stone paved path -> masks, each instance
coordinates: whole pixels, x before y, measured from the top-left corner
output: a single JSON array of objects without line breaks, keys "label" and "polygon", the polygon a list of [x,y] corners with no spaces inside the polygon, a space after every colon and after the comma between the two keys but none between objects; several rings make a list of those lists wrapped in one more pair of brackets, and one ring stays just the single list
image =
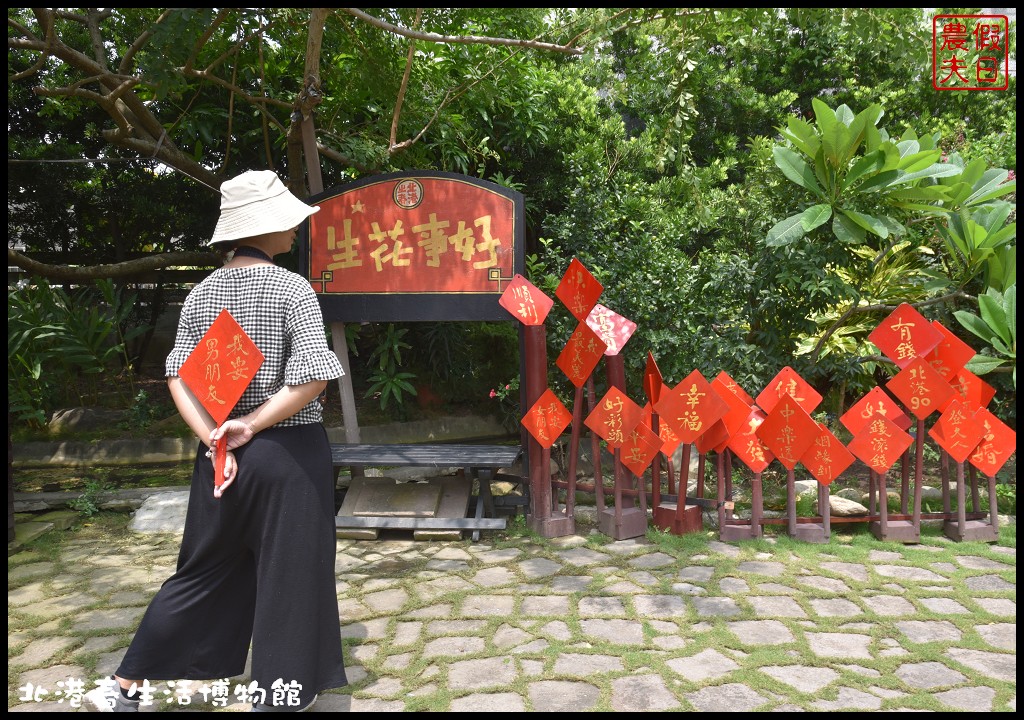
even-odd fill
[{"label": "stone paved path", "polygon": [[[702,534],[672,546],[591,534],[546,540],[414,541],[405,536],[375,541],[338,540],[337,588],[351,687],[321,697],[313,711],[541,711],[1008,711],[1016,709],[1016,548],[975,544],[960,546],[933,536],[917,546],[833,541],[823,546],[795,546],[787,539],[725,544]],[[73,711],[74,679],[90,684],[115,669],[146,603],[175,565],[177,539],[167,535],[136,535],[112,545],[97,540],[71,539],[58,558],[28,551],[9,559],[9,709],[16,711]],[[167,688],[150,710],[248,710],[230,694],[221,707],[192,694],[186,707]]]}]

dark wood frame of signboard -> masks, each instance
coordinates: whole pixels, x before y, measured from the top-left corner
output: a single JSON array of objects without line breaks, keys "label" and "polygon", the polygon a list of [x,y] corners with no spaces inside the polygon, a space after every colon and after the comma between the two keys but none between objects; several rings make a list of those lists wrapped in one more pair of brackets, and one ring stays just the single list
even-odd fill
[{"label": "dark wood frame of signboard", "polygon": [[[410,445],[330,443],[336,476],[344,466],[353,469],[353,475],[367,467],[419,467],[435,469],[454,466],[471,482],[475,479],[478,483],[474,517],[448,518],[418,518],[383,516],[336,517],[337,529],[472,530],[474,540],[478,540],[480,531],[505,528],[505,518],[497,518],[490,486],[498,469],[505,468],[521,459],[523,468],[529,468],[529,445],[521,435],[521,445],[464,445],[439,443]],[[498,303],[501,291],[491,293],[379,293],[317,294],[325,321],[352,322],[504,321],[517,322],[519,334],[520,376],[521,397],[527,386],[524,326]],[[404,178],[435,178],[456,180],[487,189],[512,201],[514,218],[513,257],[513,274],[523,274],[525,269],[525,203],[521,193],[484,180],[440,171],[409,171],[374,176],[331,188],[308,198],[308,204],[315,204],[361,187]],[[301,226],[298,238],[299,272],[308,278],[310,274],[310,247],[307,222]],[[529,488],[528,477],[518,477],[525,496]],[[501,475],[506,481],[516,476]],[[529,502],[524,497],[518,504]],[[520,407],[526,407],[522,397]]]}]

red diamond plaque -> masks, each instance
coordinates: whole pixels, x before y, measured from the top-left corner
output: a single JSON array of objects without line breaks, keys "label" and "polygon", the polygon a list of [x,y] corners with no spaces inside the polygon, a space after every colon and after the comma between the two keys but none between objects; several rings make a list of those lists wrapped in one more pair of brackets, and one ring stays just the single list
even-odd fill
[{"label": "red diamond plaque", "polygon": [[[682,441],[675,433],[670,426],[659,418],[659,422],[658,435],[662,443],[660,451],[668,457],[671,457],[675,450]],[[651,427],[654,410],[652,406],[649,402],[643,408],[643,422],[649,427]]]},{"label": "red diamond plaque", "polygon": [[660,450],[662,444],[660,438],[641,420],[629,434],[620,449],[620,458],[622,462],[632,473],[638,477],[642,475]]},{"label": "red diamond plaque", "polygon": [[886,417],[876,415],[876,418],[865,424],[848,445],[850,451],[872,469],[881,474],[886,473],[892,465],[910,446],[915,440]]},{"label": "red diamond plaque", "polygon": [[840,417],[840,421],[854,436],[868,422],[876,416],[882,416],[887,417],[904,430],[910,429],[912,422],[895,401],[883,390],[876,386],[871,390]]},{"label": "red diamond plaque", "polygon": [[931,413],[945,404],[956,391],[940,375],[937,371],[922,358],[918,357],[911,360],[886,386],[919,420],[923,420]]},{"label": "red diamond plaque", "polygon": [[604,354],[610,356],[618,355],[636,329],[636,324],[600,304],[596,304],[586,318],[586,322],[608,346]]},{"label": "red diamond plaque", "polygon": [[827,486],[847,469],[854,462],[855,458],[824,424],[818,424],[819,432],[813,443],[801,457],[800,461],[818,481],[822,486]]},{"label": "red diamond plaque", "polygon": [[499,298],[499,304],[525,325],[531,326],[542,325],[554,303],[552,300],[520,274],[516,274],[511,282]]},{"label": "red diamond plaque", "polygon": [[965,368],[960,368],[949,382],[955,392],[939,410],[943,411],[954,398],[962,401],[971,409],[986,407],[995,395],[995,389],[975,374]]},{"label": "red diamond plaque", "polygon": [[985,435],[985,429],[981,424],[974,421],[974,414],[964,403],[954,399],[940,416],[936,424],[929,433],[936,441],[955,461],[960,463],[965,462],[974,451]]},{"label": "red diamond plaque", "polygon": [[757,405],[769,413],[773,410],[779,399],[785,396],[790,396],[808,413],[812,412],[822,400],[822,396],[794,370],[786,365],[756,398]]},{"label": "red diamond plaque", "polygon": [[755,407],[750,409],[744,428],[740,432],[732,434],[728,442],[728,448],[755,473],[762,472],[774,460],[774,455],[761,440],[757,433],[758,428],[763,424],[765,417],[764,412]]},{"label": "red diamond plaque", "polygon": [[619,448],[627,441],[629,433],[633,430],[640,421],[642,416],[642,409],[619,389],[611,387],[602,398],[595,409],[588,415],[585,421],[585,425],[601,438],[605,440],[610,448]]},{"label": "red diamond plaque", "polygon": [[657,403],[664,383],[662,374],[652,354],[649,350],[648,354],[643,381],[643,388],[646,396],[651,403]]},{"label": "red diamond plaque", "polygon": [[604,352],[606,345],[594,331],[585,323],[581,322],[573,333],[557,359],[556,364],[577,388],[582,387],[587,381]]},{"label": "red diamond plaque", "polygon": [[674,388],[663,390],[661,397],[655,408],[662,422],[667,422],[684,443],[693,443],[697,438],[725,415],[729,408],[727,404],[710,385],[699,371],[695,370]]},{"label": "red diamond plaque", "polygon": [[751,406],[755,404],[753,397],[748,394],[729,374],[721,370],[714,380],[711,381],[712,386],[718,390],[721,396],[720,386],[725,388],[740,397],[747,406]]},{"label": "red diamond plaque", "polygon": [[226,308],[221,312],[181,367],[178,374],[219,426],[225,421],[263,362],[263,355]]},{"label": "red diamond plaque", "polygon": [[526,414],[521,422],[542,447],[549,448],[572,421],[572,416],[563,404],[551,390],[547,389]]},{"label": "red diamond plaque", "polygon": [[925,358],[939,373],[948,382],[952,382],[956,372],[963,368],[976,354],[970,346],[954,334],[938,321],[932,321],[932,326],[941,333],[942,339],[939,343]]},{"label": "red diamond plaque", "polygon": [[819,426],[792,395],[782,395],[757,432],[758,436],[786,468],[792,470],[803,455],[819,435]]},{"label": "red diamond plaque", "polygon": [[874,344],[901,369],[906,367],[914,359],[928,354],[942,341],[943,335],[911,305],[903,303],[878,325],[867,338]]},{"label": "red diamond plaque", "polygon": [[574,257],[555,292],[556,297],[563,303],[574,317],[581,322],[585,321],[604,288],[578,260]]},{"label": "red diamond plaque", "polygon": [[970,458],[971,464],[990,477],[994,476],[1014,452],[1016,447],[1016,439],[1014,431],[984,407],[975,412],[974,419],[984,430],[983,438]]}]

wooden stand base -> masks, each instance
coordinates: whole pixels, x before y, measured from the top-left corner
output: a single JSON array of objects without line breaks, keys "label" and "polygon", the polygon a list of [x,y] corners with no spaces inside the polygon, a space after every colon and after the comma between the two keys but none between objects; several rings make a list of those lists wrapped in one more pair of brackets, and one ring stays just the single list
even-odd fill
[{"label": "wooden stand base", "polygon": [[680,535],[703,531],[703,516],[701,508],[695,505],[684,507],[682,519],[678,517],[677,507],[676,503],[664,503],[653,509],[653,524],[660,529],[675,534]]},{"label": "wooden stand base", "polygon": [[598,512],[598,528],[600,532],[617,540],[627,539],[644,536],[646,533],[648,521],[646,514],[636,507],[622,508],[620,517],[617,521],[614,509],[608,508]]},{"label": "wooden stand base", "polygon": [[572,517],[567,517],[562,511],[553,511],[549,517],[541,518],[528,514],[526,519],[528,528],[532,531],[546,538],[560,537],[575,534],[575,519]]},{"label": "wooden stand base", "polygon": [[989,522],[980,520],[967,520],[961,525],[959,521],[948,520],[943,523],[943,532],[949,538],[955,541],[965,541],[998,542],[998,529]]},{"label": "wooden stand base", "polygon": [[762,536],[762,527],[760,523],[742,524],[731,524],[727,523],[720,526],[719,533],[720,540],[727,542],[754,539]]},{"label": "wooden stand base", "polygon": [[[830,533],[826,531],[825,527],[823,523],[799,523],[795,527],[789,534],[792,538],[806,542],[817,543],[825,543],[829,541]],[[890,522],[890,531],[893,525]]]},{"label": "wooden stand base", "polygon": [[881,522],[870,522],[870,531],[878,540],[887,541],[902,542],[908,544],[916,544],[920,542],[920,530],[911,521],[895,520],[891,520],[886,523],[886,531],[883,535]]}]

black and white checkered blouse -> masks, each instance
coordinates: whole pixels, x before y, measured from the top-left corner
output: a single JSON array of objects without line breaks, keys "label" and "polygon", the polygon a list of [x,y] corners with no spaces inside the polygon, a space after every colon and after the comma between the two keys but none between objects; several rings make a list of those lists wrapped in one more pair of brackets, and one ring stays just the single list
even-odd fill
[{"label": "black and white checkered blouse", "polygon": [[[298,385],[317,380],[335,379],[343,374],[340,362],[327,343],[321,309],[311,285],[298,274],[277,266],[257,265],[245,267],[217,269],[190,292],[183,306],[173,349],[166,360],[165,370],[167,377],[176,376],[182,365],[222,310],[226,308],[264,355],[264,362],[229,416],[233,418],[249,413],[286,385]],[[276,426],[294,426],[322,421],[322,407],[316,398],[293,416],[280,422]]]}]

